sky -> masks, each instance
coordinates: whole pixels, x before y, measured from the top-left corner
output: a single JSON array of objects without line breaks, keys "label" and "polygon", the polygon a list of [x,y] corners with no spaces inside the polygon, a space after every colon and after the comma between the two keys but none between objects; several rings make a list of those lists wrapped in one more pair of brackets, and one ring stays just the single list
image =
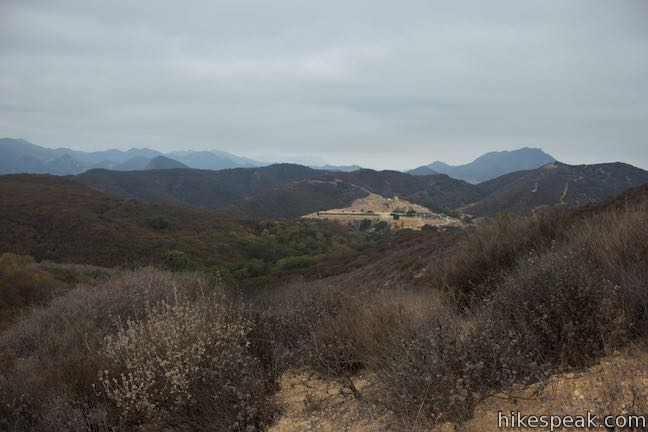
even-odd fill
[{"label": "sky", "polygon": [[648,169],[648,0],[551,0],[355,1],[257,0],[212,1],[124,0],[99,1],[87,0],[0,0],[0,136],[22,138],[43,146],[93,150],[112,148],[151,147],[162,151],[216,149],[259,159],[313,160],[383,169],[407,169],[439,160],[463,164],[488,151],[537,146],[565,163],[627,162]]}]

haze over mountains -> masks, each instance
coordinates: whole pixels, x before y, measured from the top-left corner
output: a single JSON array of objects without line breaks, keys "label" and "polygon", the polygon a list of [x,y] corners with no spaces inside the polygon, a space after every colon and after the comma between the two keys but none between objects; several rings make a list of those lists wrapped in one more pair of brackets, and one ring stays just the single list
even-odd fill
[{"label": "haze over mountains", "polygon": [[[266,166],[271,164],[216,150],[206,151],[194,151],[188,150],[163,153],[156,150],[135,148],[125,151],[115,149],[92,152],[84,152],[63,148],[51,149],[35,145],[23,139],[1,138],[0,143],[0,173],[46,173],[58,175],[74,175],[91,169],[100,168],[121,171],[152,169],[189,168],[211,170]],[[408,171],[412,175],[446,174],[451,177],[475,183],[491,179],[510,172],[536,168],[556,159],[539,149],[522,148],[518,150],[486,153],[469,164],[454,166],[439,161]],[[348,165],[312,164],[299,163],[319,170],[338,172],[352,172],[363,168],[356,164]],[[166,163],[159,160],[150,165],[152,159],[162,155]]]},{"label": "haze over mountains", "polygon": [[163,156],[192,168],[217,170],[230,168],[259,166],[266,164],[228,153],[219,151],[179,151],[166,154],[156,150],[135,148],[125,151],[114,149],[102,151],[88,152],[78,151],[66,148],[51,149],[35,145],[23,139],[1,138],[0,143],[0,173],[46,173],[58,175],[67,175],[76,174],[95,168],[101,168],[119,171],[141,170],[145,169],[151,160],[159,156]]},{"label": "haze over mountains", "polygon": [[618,194],[629,188],[648,183],[648,172],[627,164],[565,165],[539,149],[523,148],[518,150],[486,153],[467,165],[451,166],[438,161],[405,173],[397,171],[361,169],[358,165],[342,166],[324,166],[319,169],[293,164],[254,166],[260,162],[223,152],[205,152],[181,151],[164,154],[151,149],[112,150],[93,152],[82,152],[66,149],[46,149],[24,140],[0,139],[0,173],[48,173],[60,175],[74,175],[73,179],[100,191],[123,197],[136,198],[151,202],[215,210],[244,218],[293,218],[320,211],[347,206],[371,192],[386,197],[398,197],[442,213],[476,217],[491,216],[503,212],[528,214],[547,205],[579,206]]},{"label": "haze over mountains", "polygon": [[145,168],[147,170],[169,169],[188,168],[188,166],[176,160],[161,155],[155,157],[148,162]]},{"label": "haze over mountains", "polygon": [[[42,173],[58,175],[74,175],[92,169],[98,168],[119,171],[128,171],[150,169],[167,169],[187,167],[196,169],[217,170],[245,167],[257,167],[272,164],[217,150],[203,151],[186,150],[163,153],[157,150],[142,148],[135,148],[125,151],[115,149],[91,152],[78,151],[67,148],[59,148],[53,149],[39,146],[23,139],[0,138],[0,173]],[[312,167],[323,170],[351,172],[362,168],[357,165],[351,165],[339,166],[326,164]],[[153,162],[153,158],[165,157]]]},{"label": "haze over mountains", "polygon": [[477,183],[495,178],[508,173],[516,171],[534,169],[551,162],[556,161],[553,157],[547,154],[540,149],[527,147],[516,150],[492,152],[487,153],[467,164],[452,166],[440,161],[436,161],[428,165],[424,165],[407,172],[414,175],[427,175],[437,173],[446,174],[454,178],[461,179],[473,183]]}]

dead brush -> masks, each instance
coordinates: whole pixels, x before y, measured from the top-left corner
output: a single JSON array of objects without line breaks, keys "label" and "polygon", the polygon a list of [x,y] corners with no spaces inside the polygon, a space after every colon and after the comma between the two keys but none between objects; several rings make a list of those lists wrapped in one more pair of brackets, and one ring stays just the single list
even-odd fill
[{"label": "dead brush", "polygon": [[336,315],[328,317],[320,323],[319,328],[312,333],[312,348],[315,355],[313,366],[324,375],[337,381],[357,398],[362,396],[353,381],[354,375],[366,368],[373,369],[378,363],[385,345],[398,329],[406,327],[419,316],[426,313],[427,305],[433,297],[404,291],[375,292],[372,299],[368,301],[364,296],[348,297]]},{"label": "dead brush", "polygon": [[226,430],[234,425],[242,430],[256,430],[265,426],[273,411],[270,396],[275,390],[274,376],[269,374],[249,339],[253,316],[243,305],[228,302],[220,290],[196,275],[175,275],[165,272],[148,270],[128,273],[94,287],[80,287],[55,300],[46,308],[37,310],[0,336],[0,351],[4,366],[0,371],[0,428],[16,431],[68,430],[74,432],[102,431],[106,425],[110,431],[175,428],[199,429],[209,426],[217,430]]}]

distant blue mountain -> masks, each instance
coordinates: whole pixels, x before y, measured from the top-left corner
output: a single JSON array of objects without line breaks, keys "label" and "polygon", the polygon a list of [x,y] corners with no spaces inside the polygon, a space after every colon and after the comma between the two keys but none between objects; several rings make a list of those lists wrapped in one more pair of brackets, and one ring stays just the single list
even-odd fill
[{"label": "distant blue mountain", "polygon": [[166,169],[189,168],[189,167],[182,163],[168,157],[159,155],[161,156],[157,156],[149,161],[145,168],[147,170]]},{"label": "distant blue mountain", "polygon": [[358,165],[336,166],[338,165],[326,165],[322,166],[311,166],[311,168],[325,171],[338,172],[352,172],[357,171],[362,169],[362,167]]},{"label": "distant blue mountain", "polygon": [[223,169],[249,167],[254,167],[265,166],[266,164],[222,151],[213,150],[211,151],[174,151],[165,155],[180,162],[192,168],[201,169],[219,170]]},{"label": "distant blue mountain", "polygon": [[[66,148],[46,148],[31,143],[23,139],[0,138],[0,174],[7,173],[46,173],[58,175],[75,175],[90,169],[100,168],[118,171],[144,170],[151,161],[160,156],[176,161],[185,167],[200,169],[217,170],[233,168],[262,166],[266,164],[222,151],[181,151],[164,154],[156,150],[144,148],[125,151],[114,149],[92,152],[79,151]],[[158,161],[151,166],[155,166],[159,163],[165,166],[169,165]]]},{"label": "distant blue mountain", "polygon": [[536,148],[529,148],[525,147],[517,150],[490,152],[479,157],[470,163],[462,165],[452,166],[440,161],[437,161],[427,165],[422,166],[407,172],[413,175],[426,175],[436,173],[446,174],[451,177],[467,181],[473,183],[478,183],[492,179],[511,172],[534,169],[556,160],[540,149]]}]

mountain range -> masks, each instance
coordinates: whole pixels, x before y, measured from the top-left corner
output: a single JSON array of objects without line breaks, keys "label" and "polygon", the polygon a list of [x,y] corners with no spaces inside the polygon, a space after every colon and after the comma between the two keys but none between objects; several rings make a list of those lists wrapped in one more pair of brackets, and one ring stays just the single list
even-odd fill
[{"label": "mountain range", "polygon": [[262,163],[221,151],[181,151],[164,154],[160,151],[145,148],[139,149],[135,148],[125,151],[114,149],[102,151],[90,152],[79,151],[66,148],[50,149],[33,144],[23,139],[0,138],[0,173],[45,173],[59,175],[74,175],[91,169],[100,168],[120,171],[143,170],[155,158],[162,156],[188,167],[215,170],[240,167],[251,167],[265,165]]},{"label": "mountain range", "polygon": [[295,218],[309,213],[348,206],[355,200],[372,193],[387,197],[399,197],[439,212],[474,217],[492,216],[504,212],[529,214],[542,207],[556,204],[573,207],[601,200],[618,194],[629,188],[648,183],[648,172],[627,164],[615,163],[588,165],[572,165],[552,162],[535,169],[515,172],[478,184],[452,178],[444,174],[414,175],[391,170],[379,171],[364,169],[352,172],[330,172],[292,164],[278,164],[265,167],[241,168],[220,171],[185,169],[122,172],[106,170],[91,170],[71,178],[103,192],[152,202],[215,210],[238,217],[249,218]]},{"label": "mountain range", "polygon": [[[239,218],[295,218],[309,213],[348,206],[355,200],[372,193],[387,197],[399,197],[439,212],[458,216],[485,217],[504,212],[529,214],[542,207],[557,204],[573,207],[601,200],[648,182],[648,172],[627,164],[613,163],[590,165],[569,165],[561,163],[539,149],[524,148],[512,151],[488,153],[465,165],[451,166],[438,161],[406,173],[392,170],[377,171],[356,166],[323,166],[319,169],[293,164],[278,164],[253,167],[254,161],[227,153],[183,151],[164,154],[151,149],[111,150],[90,153],[64,149],[46,149],[22,140],[0,139],[0,172],[54,173],[58,175],[70,175],[71,179],[103,192],[122,197],[135,198],[150,202],[220,211]],[[199,169],[194,166],[211,167]],[[236,167],[220,169],[232,165]]]},{"label": "mountain range", "polygon": [[451,177],[464,180],[473,183],[477,183],[489,180],[511,172],[534,169],[556,160],[540,149],[527,147],[516,150],[506,151],[490,152],[483,155],[468,164],[452,166],[440,161],[434,162],[428,165],[424,165],[407,172],[413,175],[426,175],[438,173],[449,175]]},{"label": "mountain range", "polygon": [[[246,168],[266,166],[271,164],[216,150],[204,151],[185,150],[166,153],[144,148],[125,151],[113,149],[104,151],[86,152],[63,148],[51,149],[35,145],[23,139],[1,138],[0,143],[0,173],[46,173],[58,175],[73,175],[96,168],[118,171],[131,171],[148,169],[158,166],[154,169],[189,168],[208,170],[219,170],[235,168]],[[523,148],[518,150],[486,153],[469,164],[454,166],[439,161],[410,170],[408,174],[417,175],[446,174],[450,177],[476,183],[492,179],[511,172],[536,168],[556,159],[539,149]],[[318,170],[334,172],[354,172],[363,168],[358,165],[302,164]],[[167,163],[161,164],[161,159],[149,166],[153,159],[161,155]]]},{"label": "mountain range", "polygon": [[[75,175],[91,169],[107,169],[115,171],[131,171],[149,169],[157,169],[190,168],[208,170],[219,170],[244,167],[257,167],[270,165],[272,163],[262,162],[219,150],[199,151],[188,150],[163,153],[159,151],[145,148],[135,148],[125,151],[115,149],[92,152],[79,151],[66,148],[53,149],[39,146],[23,139],[0,138],[0,174],[23,173],[44,173],[58,175]],[[361,169],[358,165],[337,166],[328,164],[313,167],[320,170],[349,172]],[[154,160],[160,157],[166,158]]]}]

